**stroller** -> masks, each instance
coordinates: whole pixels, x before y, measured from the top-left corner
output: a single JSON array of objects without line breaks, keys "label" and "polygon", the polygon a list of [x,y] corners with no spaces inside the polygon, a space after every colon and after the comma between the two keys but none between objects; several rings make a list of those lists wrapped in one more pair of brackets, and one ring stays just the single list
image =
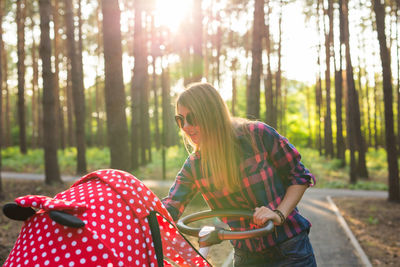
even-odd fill
[{"label": "stroller", "polygon": [[18,238],[4,265],[5,267],[28,266],[160,266],[211,266],[207,260],[180,234],[169,214],[157,196],[140,181],[127,172],[109,169],[89,173],[76,182],[67,190],[58,194],[53,198],[45,196],[30,195],[17,198],[14,203],[5,204],[3,211],[8,218],[25,221]]}]

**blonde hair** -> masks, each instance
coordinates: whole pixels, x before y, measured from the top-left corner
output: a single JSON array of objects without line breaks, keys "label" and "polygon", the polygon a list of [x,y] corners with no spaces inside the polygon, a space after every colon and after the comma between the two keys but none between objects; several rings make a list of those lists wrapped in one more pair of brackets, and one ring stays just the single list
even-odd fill
[{"label": "blonde hair", "polygon": [[235,127],[232,118],[226,105],[219,93],[211,84],[205,83],[195,83],[188,86],[186,90],[179,95],[176,104],[177,109],[179,104],[190,110],[195,117],[196,125],[200,126],[201,136],[201,142],[195,145],[191,140],[189,136],[184,135],[185,146],[189,143],[194,150],[194,152],[201,151],[201,171],[203,176],[218,189],[226,189],[231,192],[237,191],[240,186],[241,177],[239,165],[241,157],[241,150],[239,146]]}]

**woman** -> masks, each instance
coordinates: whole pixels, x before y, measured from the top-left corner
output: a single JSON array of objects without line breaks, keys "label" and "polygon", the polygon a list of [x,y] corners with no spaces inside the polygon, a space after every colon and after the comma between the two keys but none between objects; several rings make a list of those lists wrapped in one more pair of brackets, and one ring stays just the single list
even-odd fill
[{"label": "woman", "polygon": [[188,157],[163,203],[176,221],[188,203],[199,191],[211,209],[241,209],[254,210],[253,220],[227,220],[232,230],[245,230],[264,225],[269,219],[275,223],[276,231],[263,237],[232,241],[235,252],[234,261],[236,266],[316,266],[313,250],[308,237],[308,233],[311,226],[310,222],[299,213],[296,207],[307,187],[315,184],[315,177],[300,163],[300,155],[294,147],[271,127],[261,122],[253,122],[243,119],[232,118],[226,105],[217,91],[212,85],[205,83],[197,83],[191,85],[179,95],[176,105],[176,122],[183,132],[185,144],[193,148],[193,153]]}]

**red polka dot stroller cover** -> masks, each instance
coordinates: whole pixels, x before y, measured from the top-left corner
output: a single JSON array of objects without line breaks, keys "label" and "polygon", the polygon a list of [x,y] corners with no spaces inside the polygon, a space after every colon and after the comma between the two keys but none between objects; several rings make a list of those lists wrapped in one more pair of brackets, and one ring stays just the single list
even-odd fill
[{"label": "red polka dot stroller cover", "polygon": [[[8,267],[25,266],[152,266],[211,266],[186,240],[178,231],[171,217],[157,196],[140,181],[127,172],[107,169],[93,172],[83,177],[75,183],[67,190],[58,194],[53,199],[45,196],[30,195],[17,198],[11,209],[11,217],[15,219],[25,221],[18,238],[4,265]],[[29,215],[20,215],[25,213]]]}]

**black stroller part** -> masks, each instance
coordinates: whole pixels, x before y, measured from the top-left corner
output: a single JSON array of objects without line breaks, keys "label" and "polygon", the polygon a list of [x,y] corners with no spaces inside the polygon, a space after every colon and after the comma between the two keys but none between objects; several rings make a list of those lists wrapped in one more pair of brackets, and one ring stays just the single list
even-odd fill
[{"label": "black stroller part", "polygon": [[[182,218],[177,222],[177,226],[179,230],[183,233],[193,236],[197,237],[201,229],[193,227],[188,226],[187,224],[200,220],[215,217],[240,217],[249,219],[253,218],[253,211],[245,210],[216,210],[210,211],[203,211],[191,214]],[[223,229],[216,229],[217,235],[220,240],[224,240],[245,239],[257,237],[265,235],[273,231],[274,225],[272,221],[268,221],[264,227],[257,229],[249,230],[240,232]]]},{"label": "black stroller part", "polygon": [[3,207],[3,212],[5,216],[11,219],[19,221],[24,221],[35,214],[36,212],[35,210],[30,207],[22,207],[15,203],[6,203]]},{"label": "black stroller part", "polygon": [[159,225],[155,211],[150,211],[150,213],[147,218],[148,218],[150,228],[154,246],[158,264],[159,267],[163,267],[163,256],[162,243]]},{"label": "black stroller part", "polygon": [[74,228],[80,228],[85,226],[85,224],[82,220],[75,216],[61,211],[52,210],[49,213],[50,218],[56,222],[62,225]]}]

